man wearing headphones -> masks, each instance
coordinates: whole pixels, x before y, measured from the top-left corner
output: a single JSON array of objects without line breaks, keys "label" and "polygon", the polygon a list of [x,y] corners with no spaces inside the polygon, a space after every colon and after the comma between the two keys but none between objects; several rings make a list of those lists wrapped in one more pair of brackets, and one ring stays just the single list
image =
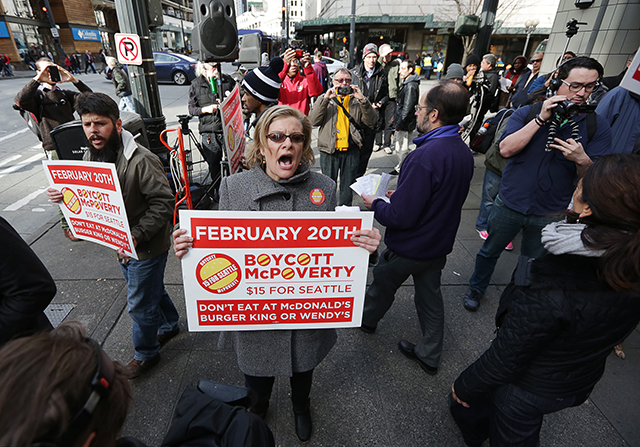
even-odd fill
[{"label": "man wearing headphones", "polygon": [[611,132],[606,120],[594,113],[579,113],[569,117],[560,115],[557,111],[572,107],[584,105],[592,92],[600,86],[603,69],[599,62],[589,57],[576,57],[564,63],[558,70],[558,76],[550,88],[555,94],[544,102],[522,107],[513,113],[501,138],[500,154],[509,159],[503,172],[499,193],[491,209],[488,224],[488,236],[476,258],[475,269],[462,302],[466,310],[476,311],[489,284],[498,259],[504,248],[523,229],[521,255],[537,259],[545,253],[541,240],[541,230],[548,224],[561,219],[561,215],[568,207],[577,179],[598,157],[611,153]]}]

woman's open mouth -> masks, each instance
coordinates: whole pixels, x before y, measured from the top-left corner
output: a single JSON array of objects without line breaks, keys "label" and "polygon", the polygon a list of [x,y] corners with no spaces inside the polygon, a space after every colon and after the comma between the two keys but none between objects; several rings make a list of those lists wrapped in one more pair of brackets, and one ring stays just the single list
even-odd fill
[{"label": "woman's open mouth", "polygon": [[291,167],[292,166],[293,158],[291,155],[282,155],[278,160],[278,165],[281,167],[286,169]]}]

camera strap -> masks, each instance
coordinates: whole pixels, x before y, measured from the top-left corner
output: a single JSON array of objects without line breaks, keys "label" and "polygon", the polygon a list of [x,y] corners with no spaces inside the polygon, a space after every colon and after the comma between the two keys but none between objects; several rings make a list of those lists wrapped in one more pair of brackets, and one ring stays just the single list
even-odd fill
[{"label": "camera strap", "polygon": [[362,132],[362,128],[361,127],[349,113],[340,101],[338,101],[336,97],[332,98],[332,100],[342,109],[346,116],[349,122],[360,132]]}]

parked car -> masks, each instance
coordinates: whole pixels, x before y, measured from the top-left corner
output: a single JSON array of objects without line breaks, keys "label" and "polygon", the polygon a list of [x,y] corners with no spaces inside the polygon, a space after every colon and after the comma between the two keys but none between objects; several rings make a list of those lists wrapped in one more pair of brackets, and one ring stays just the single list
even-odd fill
[{"label": "parked car", "polygon": [[329,73],[331,76],[338,68],[342,68],[342,67],[346,68],[346,64],[341,61],[340,60],[329,57],[324,56],[323,55],[322,60],[326,65]]},{"label": "parked car", "polygon": [[197,61],[191,57],[176,53],[154,52],[153,56],[156,69],[157,77],[158,82],[171,82],[180,85],[188,84],[196,77],[195,70]]}]

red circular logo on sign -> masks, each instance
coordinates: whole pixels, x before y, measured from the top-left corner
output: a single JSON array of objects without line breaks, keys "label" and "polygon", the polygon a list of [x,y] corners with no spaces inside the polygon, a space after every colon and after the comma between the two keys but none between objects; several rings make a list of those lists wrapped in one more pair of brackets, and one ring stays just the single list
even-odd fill
[{"label": "red circular logo on sign", "polygon": [[76,194],[70,189],[65,187],[60,191],[63,195],[63,202],[66,207],[70,211],[75,214],[79,214],[82,209],[80,201]]},{"label": "red circular logo on sign", "polygon": [[323,203],[325,199],[325,195],[323,191],[318,188],[314,188],[310,193],[310,198],[311,202],[317,205],[319,205]]},{"label": "red circular logo on sign", "polygon": [[238,263],[232,258],[226,255],[213,253],[205,257],[197,263],[196,274],[196,279],[201,286],[210,293],[223,294],[230,292],[236,288],[241,283],[241,269]]}]

